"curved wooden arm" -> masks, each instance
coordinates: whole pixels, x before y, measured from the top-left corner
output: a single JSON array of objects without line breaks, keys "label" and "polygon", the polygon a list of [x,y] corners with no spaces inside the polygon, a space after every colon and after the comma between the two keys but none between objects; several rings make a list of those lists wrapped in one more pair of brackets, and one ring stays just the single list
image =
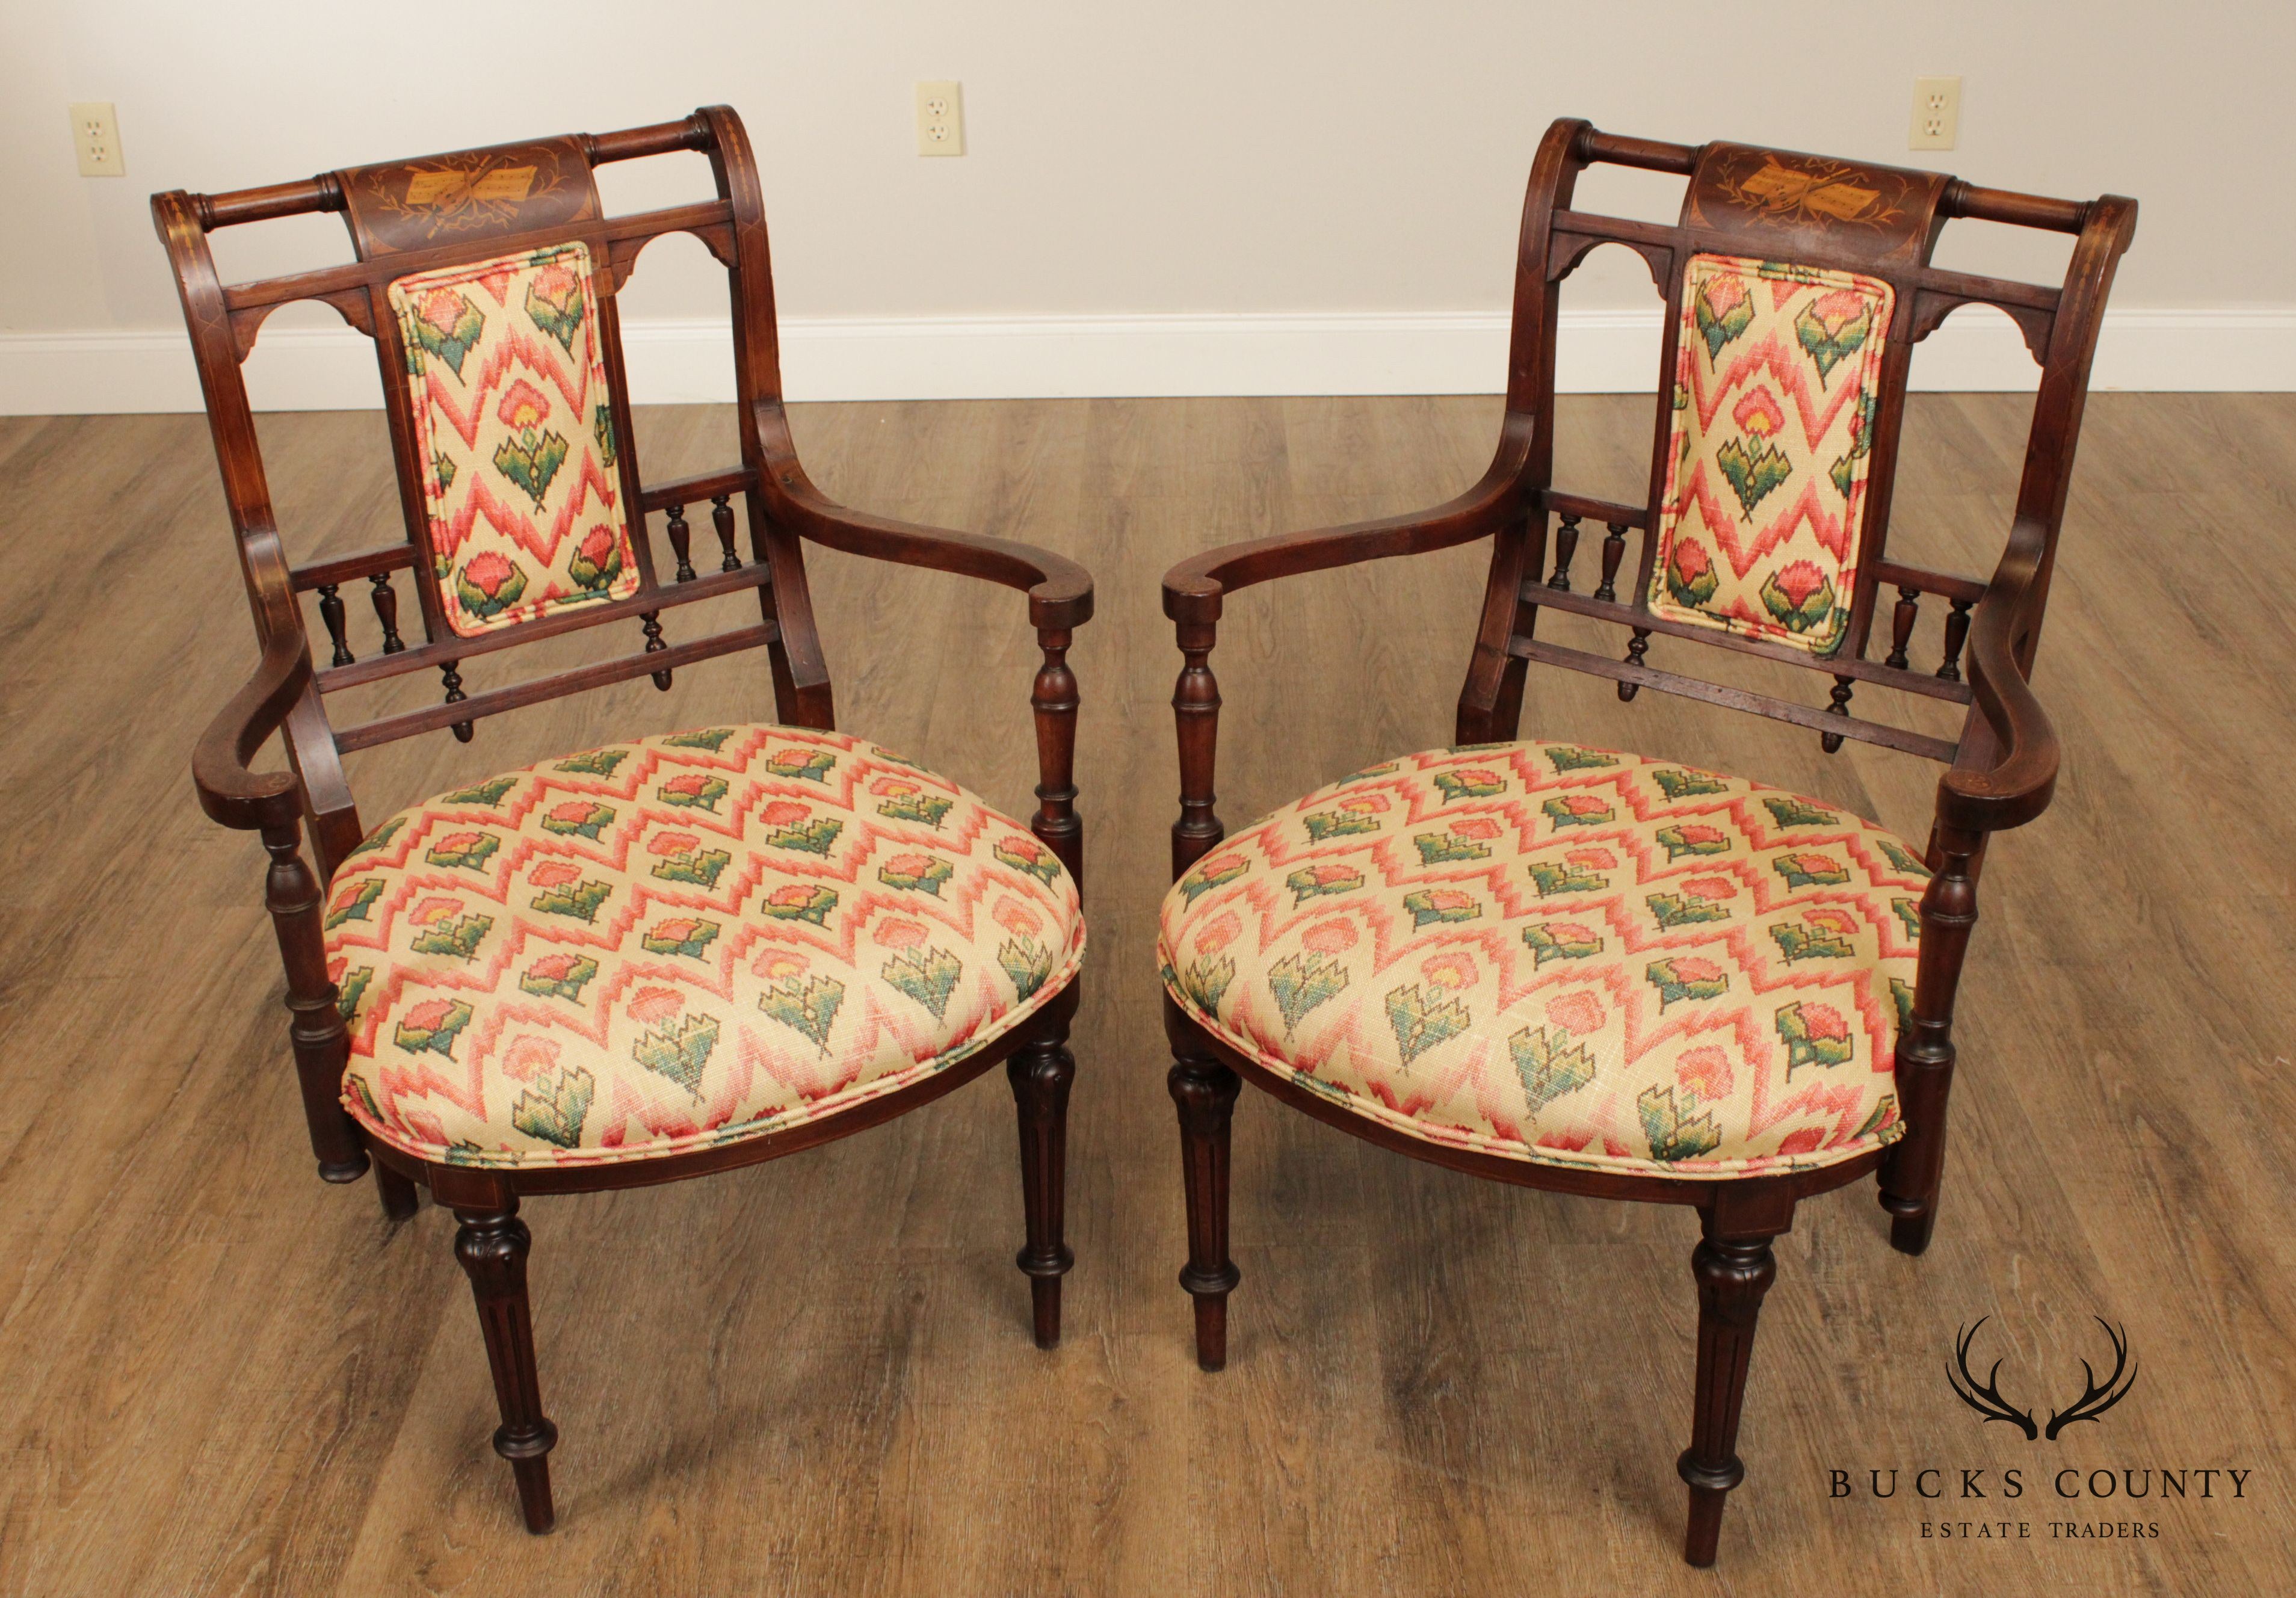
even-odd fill
[{"label": "curved wooden arm", "polygon": [[1521,473],[1530,444],[1530,417],[1509,414],[1495,460],[1478,484],[1448,502],[1422,512],[1234,544],[1199,554],[1171,568],[1163,578],[1164,612],[1177,622],[1217,620],[1225,594],[1278,578],[1374,560],[1439,550],[1488,536],[1517,512],[1526,494]]},{"label": "curved wooden arm", "polygon": [[291,771],[253,772],[247,763],[284,721],[313,679],[313,668],[300,627],[275,631],[257,669],[209,725],[195,748],[193,774],[202,810],[215,822],[239,830],[275,829],[299,824],[302,807],[299,779]]},{"label": "curved wooden arm", "polygon": [[760,400],[754,408],[763,459],[759,482],[770,514],[800,537],[850,553],[978,578],[1028,593],[1031,624],[1039,628],[1073,628],[1091,619],[1094,594],[1091,574],[1073,561],[1023,543],[899,521],[838,505],[810,483],[797,456],[779,404]]},{"label": "curved wooden arm", "polygon": [[2030,652],[2024,643],[2030,615],[2040,598],[2038,583],[2048,541],[2046,527],[2035,518],[2018,519],[2000,562],[1973,614],[1968,650],[1977,737],[1964,736],[1963,758],[1940,779],[1937,815],[1941,827],[1980,833],[2014,828],[2038,816],[2050,802],[2060,764],[2060,746],[2052,723],[2028,684]]}]

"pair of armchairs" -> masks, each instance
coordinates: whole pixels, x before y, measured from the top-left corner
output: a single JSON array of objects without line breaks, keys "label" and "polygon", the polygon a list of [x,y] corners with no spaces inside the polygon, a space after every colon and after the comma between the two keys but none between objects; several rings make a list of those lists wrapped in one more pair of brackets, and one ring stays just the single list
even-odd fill
[{"label": "pair of armchairs", "polygon": [[[1876,1174],[1896,1247],[1918,1254],[1934,1225],[1953,1058],[1950,1020],[1987,840],[2047,804],[2057,749],[2029,684],[2101,310],[2136,208],[1988,192],[1948,177],[1718,143],[1695,148],[1611,136],[1565,119],[1540,144],[1523,219],[1504,429],[1483,480],[1434,512],[1216,550],[1170,572],[1182,799],[1160,936],[1200,1363],[1225,1362],[1230,1115],[1243,1079],[1359,1137],[1496,1181],[1697,1209],[1700,1327],[1686,1558],[1714,1559],[1757,1313],[1798,1201]],[[527,1527],[554,1520],[526,1279],[526,1196],[665,1183],[772,1159],[887,1121],[1005,1061],[1018,1110],[1036,1341],[1059,1339],[1069,1033],[1086,941],[1073,754],[1079,692],[1065,656],[1094,593],[1074,562],[1021,545],[876,519],[829,503],[805,478],[785,422],[759,180],[740,120],[717,106],[675,123],[369,166],[264,189],[154,197],[198,360],[262,660],[197,747],[194,778],[209,816],[261,836],[308,1129],[324,1180],[374,1179],[390,1216],[413,1215],[420,1185],[455,1214]],[[1357,772],[1230,839],[1214,813],[1215,631],[1226,594],[1275,577],[1482,540],[1493,554],[1453,746]],[[1025,825],[894,752],[838,731],[807,586],[805,542],[1021,589],[1044,654],[1033,684],[1040,802]],[[2043,368],[2026,468],[2004,559],[1988,583],[1893,561],[1884,540],[1911,348],[1955,308],[1975,302],[2013,316]],[[241,367],[273,309],[322,299],[376,343],[407,530],[400,543],[294,565],[275,529]],[[1934,830],[1919,844],[1794,793],[1632,755],[1517,738],[1531,660],[1734,708],[1944,762]],[[474,782],[367,824],[346,784],[343,755],[569,694],[762,646],[771,668],[774,720],[634,738]],[[681,231],[707,245],[731,282],[742,461],[720,473],[649,484],[634,449],[615,297],[649,242]],[[1557,286],[1605,242],[1642,256],[1669,310],[1648,503],[1611,504],[1551,486]],[[351,264],[226,286],[207,242],[213,229],[317,210],[345,215]],[[2074,234],[2062,288],[1979,278],[1929,265],[1939,228],[1962,216]],[[620,217],[603,214],[594,168],[677,151],[709,159],[714,200]],[[1578,175],[1603,160],[1686,177],[1680,222],[1657,226],[1572,209]],[[1822,709],[1653,665],[1654,640],[1816,669],[1833,683]],[[621,628],[635,647],[573,669],[473,689],[463,675],[526,643],[587,628]],[[1860,687],[1960,707],[1954,740],[1851,713]],[[338,694],[435,670],[439,703],[351,720]],[[1626,628],[1616,659],[1537,637],[1542,606]],[[681,606],[746,590],[757,623],[673,640]],[[1941,665],[1909,660],[1922,598],[1945,602]],[[1867,653],[1884,586],[1896,588],[1884,659]],[[696,551],[687,512],[708,503],[716,551]],[[374,622],[354,629],[343,591],[362,586]],[[422,636],[400,633],[403,576]],[[276,735],[286,769],[250,765]]]}]

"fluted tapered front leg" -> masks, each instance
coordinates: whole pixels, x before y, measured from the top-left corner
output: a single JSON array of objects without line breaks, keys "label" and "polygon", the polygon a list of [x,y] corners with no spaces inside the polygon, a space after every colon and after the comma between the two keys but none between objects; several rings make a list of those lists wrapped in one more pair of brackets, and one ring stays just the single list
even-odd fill
[{"label": "fluted tapered front leg", "polygon": [[1167,1013],[1177,1056],[1168,1078],[1181,1131],[1189,1258],[1178,1279],[1193,1299],[1198,1364],[1206,1372],[1221,1370],[1226,1359],[1226,1298],[1239,1282],[1241,1274],[1229,1258],[1230,1135],[1233,1108],[1240,1092],[1240,1078],[1192,1039],[1193,1022]]},{"label": "fluted tapered front leg", "polygon": [[1734,1214],[1728,1198],[1702,1212],[1703,1234],[1692,1260],[1701,1305],[1693,1442],[1677,1461],[1677,1471],[1691,1490],[1684,1558],[1693,1566],[1706,1567],[1715,1562],[1726,1497],[1744,1478],[1744,1470],[1735,1448],[1754,1334],[1761,1303],[1776,1274],[1771,1241],[1791,1223],[1792,1201],[1767,1215]]},{"label": "fluted tapered front leg", "polygon": [[1065,1142],[1067,1106],[1076,1065],[1065,1045],[1069,1031],[1069,1007],[1056,1000],[1040,1037],[1023,1045],[1008,1060],[1007,1069],[1017,1108],[1024,1192],[1026,1243],[1015,1258],[1019,1268],[1030,1278],[1035,1340],[1039,1348],[1056,1348],[1061,1335],[1062,1277],[1073,1266],[1073,1254],[1064,1242]]},{"label": "fluted tapered front leg", "polygon": [[527,1529],[537,1534],[549,1530],[555,1520],[546,1458],[559,1434],[542,1409],[528,1292],[526,1264],[530,1244],[529,1230],[517,1216],[518,1200],[505,1190],[493,1208],[455,1208],[459,1224],[455,1251],[472,1283],[503,1422],[493,1437],[494,1449],[512,1464]]}]

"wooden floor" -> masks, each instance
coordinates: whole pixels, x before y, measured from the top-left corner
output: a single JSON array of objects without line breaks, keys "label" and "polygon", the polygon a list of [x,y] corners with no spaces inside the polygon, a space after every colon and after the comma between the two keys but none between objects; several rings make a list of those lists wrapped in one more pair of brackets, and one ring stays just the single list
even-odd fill
[{"label": "wooden floor", "polygon": [[[2055,809],[1997,849],[1962,1004],[1964,1064],[1938,1244],[1918,1262],[1891,1252],[1869,1185],[1804,1208],[1764,1317],[1718,1571],[1677,1563],[1694,1329],[1689,1215],[1498,1189],[1379,1151],[1248,1094],[1237,1114],[1232,1365],[1205,1377],[1191,1363],[1177,1164],[1151,945],[1177,783],[1166,701],[1177,662],[1155,583],[1168,562],[1220,541],[1433,503],[1480,471],[1498,418],[1489,398],[1037,402],[805,407],[797,429],[818,479],[849,504],[1041,542],[1093,568],[1102,611],[1078,644],[1093,930],[1071,1129],[1068,1341],[1050,1355],[1029,1345],[1012,1108],[999,1074],[895,1125],[781,1163],[670,1189],[533,1202],[534,1287],[562,1524],[545,1539],[519,1530],[473,1314],[440,1212],[388,1226],[369,1187],[322,1187],[305,1150],[253,841],[201,821],[186,774],[193,737],[255,658],[202,421],[186,416],[0,421],[0,464],[12,492],[0,766],[8,807],[0,908],[0,1592],[35,1594],[1253,1594],[2296,1592],[2296,397],[2102,397],[2094,402],[2038,680],[2069,749]],[[1236,824],[1371,760],[1447,742],[1481,571],[1473,548],[1311,577],[1234,601],[1216,660],[1226,695],[1221,811]],[[1026,701],[1033,645],[1014,594],[824,553],[813,570],[842,720],[1021,811],[1033,780]],[[1934,767],[1650,692],[1622,707],[1605,682],[1535,671],[1524,730],[1761,775],[1923,835]],[[353,758],[369,815],[559,750],[772,711],[762,665],[742,658],[487,722],[468,750],[439,735]],[[1893,549],[1983,575],[2006,529],[2026,403],[2005,396],[1915,400]],[[266,418],[281,520],[299,555],[378,542],[397,520],[378,415]],[[2116,1322],[2141,1362],[2132,1397],[2054,1444],[1978,1422],[1943,1377],[1956,1328],[1978,1318],[2008,1391],[2062,1405]],[[1638,498],[1648,402],[1566,400],[1561,481]],[[2062,1471],[2246,1470],[2235,1499],[2065,1500],[2050,1482]],[[655,478],[731,459],[727,410],[644,414],[639,443]],[[2062,1520],[2156,1524],[2158,1536],[2065,1541]],[[2008,1540],[1925,1539],[1923,1522],[2001,1522]]]}]

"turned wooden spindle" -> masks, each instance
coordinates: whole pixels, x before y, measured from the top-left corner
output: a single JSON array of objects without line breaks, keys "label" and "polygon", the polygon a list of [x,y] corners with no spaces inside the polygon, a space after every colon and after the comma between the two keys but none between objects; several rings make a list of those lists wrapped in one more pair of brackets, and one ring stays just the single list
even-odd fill
[{"label": "turned wooden spindle", "polygon": [[1972,601],[1964,598],[1955,598],[1950,601],[1951,609],[1945,625],[1945,659],[1936,675],[1942,679],[1957,682],[1963,679],[1960,660],[1970,626]]},{"label": "turned wooden spindle", "polygon": [[[644,652],[650,653],[666,651],[668,647],[664,639],[658,611],[641,613],[642,629],[646,639]],[[666,692],[672,686],[674,673],[669,668],[651,673],[652,680],[658,690]],[[685,575],[689,577],[693,575],[689,567]]]},{"label": "turned wooden spindle", "polygon": [[712,524],[722,550],[721,572],[732,572],[740,570],[742,561],[736,551],[736,534],[734,516],[730,505],[730,495],[721,494],[712,497]]},{"label": "turned wooden spindle", "polygon": [[332,665],[338,667],[352,664],[356,659],[347,642],[347,614],[338,585],[327,584],[317,586],[318,607],[326,630],[332,643]]},{"label": "turned wooden spindle", "polygon": [[[1644,665],[1652,629],[1637,627],[1633,629],[1626,658],[1626,663],[1636,666]],[[1622,702],[1632,702],[1636,695],[1641,684],[1622,681],[1616,684],[1618,698]]]},{"label": "turned wooden spindle", "polygon": [[1567,592],[1570,590],[1570,569],[1579,536],[1579,517],[1573,515],[1566,515],[1562,518],[1556,532],[1556,560],[1547,585],[1550,588]]},{"label": "turned wooden spindle", "polygon": [[[440,665],[444,691],[444,702],[450,704],[465,701],[468,697],[463,687],[463,678],[457,668],[457,662],[450,659]],[[464,721],[452,724],[452,731],[457,741],[467,743],[472,741],[475,728],[473,722]]]},{"label": "turned wooden spindle", "polygon": [[1622,560],[1625,545],[1626,523],[1606,523],[1607,530],[1601,554],[1601,578],[1594,594],[1595,599],[1609,602],[1616,601],[1615,578]]},{"label": "turned wooden spindle", "polygon": [[[1855,680],[1848,676],[1837,676],[1830,696],[1829,713],[1847,717]],[[1822,750],[1830,754],[1839,750],[1844,741],[1843,734],[1824,733],[1821,739]]]},{"label": "turned wooden spindle", "polygon": [[373,607],[383,634],[382,653],[388,654],[404,651],[406,646],[398,627],[398,600],[390,574],[379,571],[371,578]]},{"label": "turned wooden spindle", "polygon": [[1885,665],[1897,669],[1906,669],[1909,668],[1908,647],[1917,619],[1921,590],[1911,586],[1900,586],[1898,599],[1893,611],[1891,628],[1891,648],[1885,659]]},{"label": "turned wooden spindle", "polygon": [[667,532],[676,560],[675,581],[683,582],[693,580],[697,574],[690,560],[691,534],[683,505],[669,507],[668,513]]}]

